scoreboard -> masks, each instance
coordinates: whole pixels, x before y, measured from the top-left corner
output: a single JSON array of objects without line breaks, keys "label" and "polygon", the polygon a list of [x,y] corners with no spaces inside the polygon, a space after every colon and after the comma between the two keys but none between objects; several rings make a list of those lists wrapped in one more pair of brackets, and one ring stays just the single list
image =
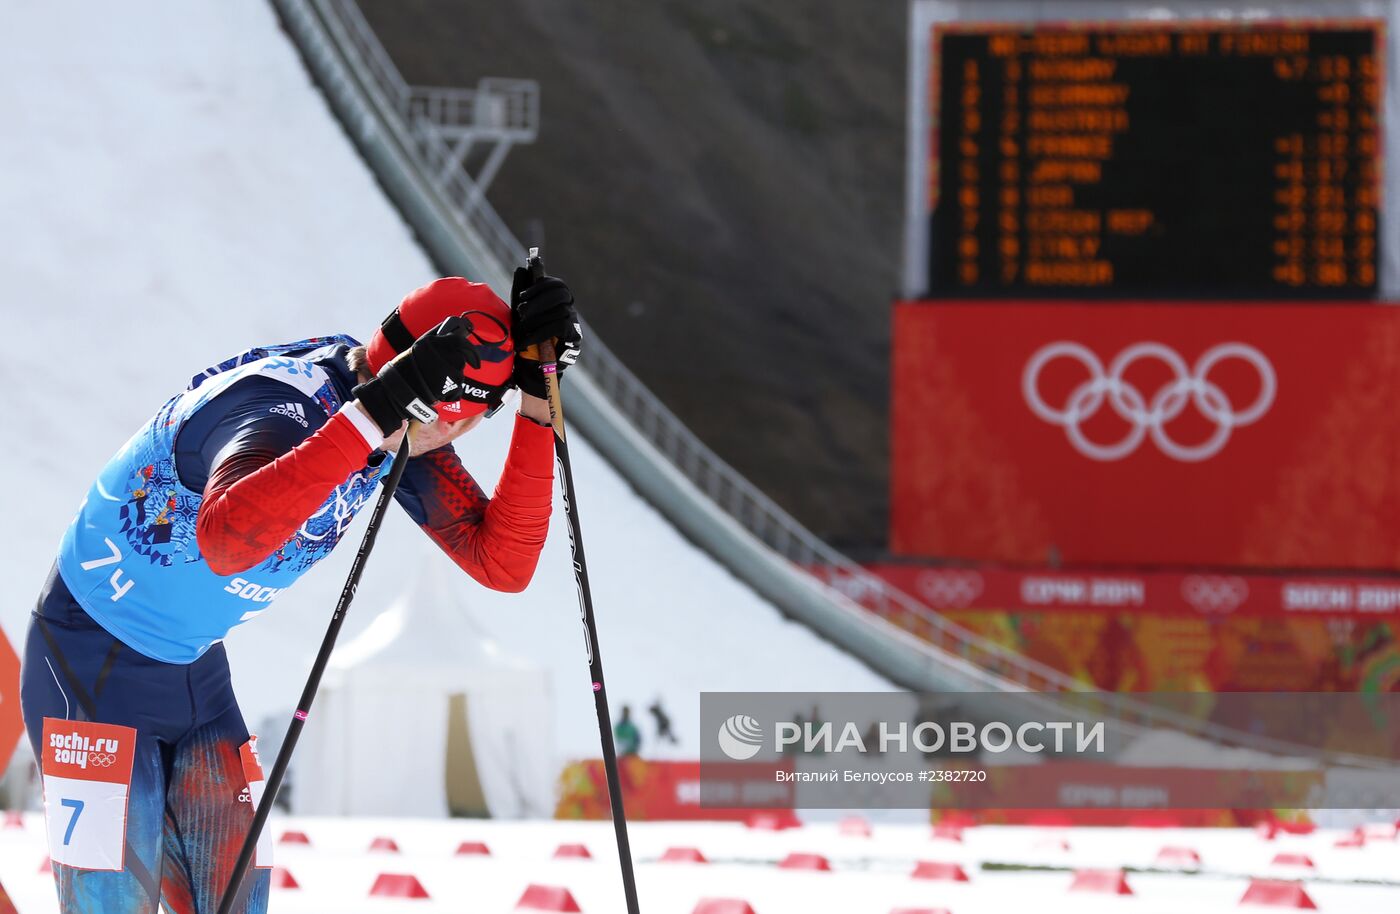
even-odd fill
[{"label": "scoreboard", "polygon": [[1377,292],[1384,24],[1370,19],[1345,22],[997,25],[938,24],[931,31],[925,178],[926,250],[926,293],[931,297],[1372,298]]}]

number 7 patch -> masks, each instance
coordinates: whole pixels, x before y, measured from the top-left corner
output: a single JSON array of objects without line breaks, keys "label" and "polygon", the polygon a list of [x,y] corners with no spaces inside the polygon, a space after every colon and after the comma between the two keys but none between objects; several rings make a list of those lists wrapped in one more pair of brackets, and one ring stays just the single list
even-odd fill
[{"label": "number 7 patch", "polygon": [[124,869],[125,834],[137,734],[135,729],[118,725],[44,718],[41,767],[50,858],[53,862],[87,870],[118,871]]}]

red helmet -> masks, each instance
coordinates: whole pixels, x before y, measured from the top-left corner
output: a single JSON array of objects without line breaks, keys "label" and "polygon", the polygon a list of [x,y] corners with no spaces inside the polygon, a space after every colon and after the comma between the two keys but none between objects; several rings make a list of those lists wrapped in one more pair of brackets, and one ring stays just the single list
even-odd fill
[{"label": "red helmet", "polygon": [[511,315],[509,307],[485,284],[472,282],[460,277],[446,277],[435,280],[409,293],[373,334],[367,346],[367,360],[370,369],[375,375],[396,356],[411,347],[416,339],[450,317],[461,315],[473,325],[468,339],[473,343],[480,361],[479,367],[465,366],[464,379],[481,394],[457,401],[437,403],[435,408],[440,418],[450,422],[476,415],[498,404],[510,387],[514,352],[510,335]]}]

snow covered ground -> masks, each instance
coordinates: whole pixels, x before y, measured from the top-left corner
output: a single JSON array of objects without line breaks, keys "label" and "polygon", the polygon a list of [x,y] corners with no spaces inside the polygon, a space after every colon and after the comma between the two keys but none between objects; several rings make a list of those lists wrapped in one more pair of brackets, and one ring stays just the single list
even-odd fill
[{"label": "snow covered ground", "polygon": [[[172,4],[137,0],[120,4],[6,4],[0,11],[0,290],[6,324],[6,357],[0,361],[0,424],[10,435],[0,496],[0,625],[17,646],[63,530],[95,473],[123,441],[195,372],[249,346],[342,331],[364,338],[403,294],[435,273],[328,110],[265,2]],[[647,746],[653,756],[694,757],[701,690],[886,690],[889,683],[773,609],[676,533],[582,441],[572,448],[611,698],[643,706],[660,697],[674,718],[681,746]],[[533,586],[522,596],[492,594],[460,576],[471,614],[504,651],[531,659],[552,672],[558,758],[597,754],[597,737],[565,530],[556,523]],[[317,568],[272,610],[230,637],[235,682],[250,723],[275,713],[280,727],[300,689],[350,562],[353,544]],[[386,524],[341,637],[350,640],[388,606],[431,545],[397,510]],[[483,485],[493,485],[507,445],[509,418],[501,418],[464,438],[458,448]],[[367,511],[346,542],[358,542]]]},{"label": "snow covered ground", "polygon": [[[1391,914],[1400,909],[1400,842],[1371,839],[1361,848],[1335,849],[1336,830],[1266,841],[1246,830],[977,827],[965,829],[960,842],[932,838],[928,826],[876,823],[869,838],[841,834],[836,824],[813,824],[782,832],[755,831],[733,823],[632,823],[631,834],[642,909],[648,914],[691,914],[700,898],[742,898],[759,914],[885,914],[897,908],[946,909],[953,914],[1183,914],[1265,909],[1238,906],[1252,877],[1299,880],[1319,910],[1345,914]],[[301,886],[273,893],[272,912],[383,912],[460,912],[503,914],[513,909],[529,884],[567,887],[584,914],[614,914],[624,909],[610,823],[377,820],[273,819],[273,832],[303,831],[311,845],[279,844],[275,856]],[[31,815],[23,829],[0,829],[0,880],[23,914],[45,914],[56,909],[50,877],[39,872],[45,853],[41,820]],[[1163,846],[1191,847],[1201,856],[1200,874],[1127,872],[1131,897],[1069,891],[1075,868],[1150,868]],[[381,872],[416,875],[428,899],[370,898],[369,890]],[[910,878],[916,861],[958,862],[968,875],[967,883]],[[830,862],[831,872],[788,870],[776,864],[793,852],[821,854]],[[704,864],[658,862],[669,847],[696,847],[711,862]],[[593,859],[551,859],[556,846],[575,842],[587,845]],[[1313,861],[1313,869],[1270,865],[1279,852],[1304,854]],[[453,856],[462,841],[484,841],[491,856]],[[982,868],[988,863],[1060,868],[1055,870],[1009,872]],[[399,853],[366,850],[379,835],[395,840]]]}]

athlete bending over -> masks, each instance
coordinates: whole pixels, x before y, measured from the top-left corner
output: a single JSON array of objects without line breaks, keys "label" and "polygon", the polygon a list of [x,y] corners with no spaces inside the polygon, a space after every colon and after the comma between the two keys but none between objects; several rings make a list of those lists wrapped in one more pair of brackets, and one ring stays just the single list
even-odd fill
[{"label": "athlete bending over", "polygon": [[[31,620],[21,674],[21,702],[26,728],[42,773],[50,850],[62,914],[156,914],[162,901],[175,914],[215,911],[251,822],[263,775],[232,689],[222,640],[232,627],[255,616],[333,549],[400,452],[409,419],[416,424],[396,501],[463,570],[488,588],[515,593],[528,585],[545,541],[552,498],[553,439],[540,364],[522,353],[532,344],[556,339],[562,370],[578,356],[580,337],[572,295],[558,278],[534,280],[518,270],[510,308],[484,285],[443,277],[409,294],[363,346],[343,335],[253,349],[202,372],[134,435],[103,468],[66,533]],[[450,443],[495,411],[513,386],[522,392],[512,443],[495,493],[489,499],[463,467]],[[262,847],[235,911],[259,914],[267,909],[269,860]]]}]

